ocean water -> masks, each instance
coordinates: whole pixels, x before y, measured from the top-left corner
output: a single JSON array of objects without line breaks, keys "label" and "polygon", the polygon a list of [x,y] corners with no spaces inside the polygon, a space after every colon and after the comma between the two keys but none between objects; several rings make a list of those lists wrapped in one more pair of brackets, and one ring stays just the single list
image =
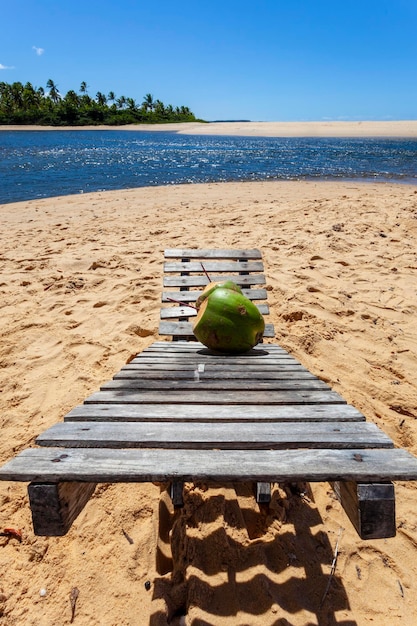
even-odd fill
[{"label": "ocean water", "polygon": [[161,132],[121,131],[57,131],[0,131],[0,203],[104,190],[121,189],[145,186],[230,181],[322,179],[405,182],[417,184],[417,140],[368,138],[289,138],[192,136]]}]

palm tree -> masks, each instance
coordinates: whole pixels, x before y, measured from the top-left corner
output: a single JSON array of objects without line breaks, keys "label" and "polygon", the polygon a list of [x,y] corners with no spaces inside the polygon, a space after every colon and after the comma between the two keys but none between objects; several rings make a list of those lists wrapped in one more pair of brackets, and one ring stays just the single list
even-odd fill
[{"label": "palm tree", "polygon": [[129,110],[135,110],[136,108],[136,103],[134,99],[132,98],[128,98],[126,99],[126,103],[127,105]]},{"label": "palm tree", "polygon": [[78,106],[80,100],[78,95],[77,94],[74,90],[69,90],[65,96],[64,100],[70,104],[76,106]]},{"label": "palm tree", "polygon": [[118,108],[123,109],[126,104],[126,97],[122,95],[116,101],[116,105],[117,103]]},{"label": "palm tree", "polygon": [[80,93],[85,94],[89,93],[88,92],[88,86],[86,82],[84,81],[82,81],[80,87]]},{"label": "palm tree", "polygon": [[155,114],[159,116],[159,117],[163,117],[166,111],[165,106],[161,100],[157,99],[154,105],[154,110]]},{"label": "palm tree", "polygon": [[115,93],[112,91],[110,91],[107,97],[108,100],[112,102],[114,102],[116,98]]},{"label": "palm tree", "polygon": [[27,109],[35,105],[39,104],[39,100],[38,95],[33,86],[30,82],[27,82],[24,87],[23,92],[23,101],[25,109]]},{"label": "palm tree", "polygon": [[49,97],[54,103],[55,104],[59,101],[61,97],[58,90],[58,86],[54,83],[52,79],[48,79],[46,86],[49,91]]},{"label": "palm tree", "polygon": [[155,104],[153,99],[153,95],[149,93],[145,95],[144,100],[142,104],[142,106],[145,110],[146,111],[150,110],[152,112],[154,108]]},{"label": "palm tree", "polygon": [[96,97],[96,99],[99,105],[104,106],[107,102],[107,97],[101,92],[97,92]]}]

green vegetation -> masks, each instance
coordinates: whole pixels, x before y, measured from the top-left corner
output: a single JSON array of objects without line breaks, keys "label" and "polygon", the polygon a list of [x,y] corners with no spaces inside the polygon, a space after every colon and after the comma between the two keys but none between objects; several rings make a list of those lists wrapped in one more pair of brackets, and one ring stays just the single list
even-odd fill
[{"label": "green vegetation", "polygon": [[56,84],[50,78],[46,85],[46,90],[42,87],[36,88],[29,82],[24,85],[18,81],[11,84],[0,82],[0,124],[33,124],[58,126],[99,125],[119,125],[139,123],[158,123],[198,121],[187,106],[175,107],[171,105],[166,106],[159,100],[155,100],[151,94],[146,94],[142,103],[138,105],[133,98],[123,96],[117,97],[112,91],[107,95],[99,91],[94,98],[89,96],[86,82],[82,81],[78,94],[73,90],[68,91],[65,96],[61,95]]}]

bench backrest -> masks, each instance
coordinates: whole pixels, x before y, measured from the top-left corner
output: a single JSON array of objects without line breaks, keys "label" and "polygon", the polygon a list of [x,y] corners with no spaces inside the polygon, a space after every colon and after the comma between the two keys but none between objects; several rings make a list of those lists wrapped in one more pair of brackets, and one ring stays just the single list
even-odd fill
[{"label": "bench backrest", "polygon": [[[204,250],[192,249],[167,249],[164,253],[164,271],[162,301],[159,330],[159,335],[169,335],[174,340],[195,340],[192,330],[192,318],[197,314],[196,310],[186,304],[194,304],[208,282],[231,279],[241,287],[246,297],[255,302],[263,316],[270,314],[267,301],[266,279],[263,273],[264,269],[261,252],[257,249],[243,249],[230,250],[208,249]],[[266,324],[264,337],[274,337],[274,329],[272,324]]]}]

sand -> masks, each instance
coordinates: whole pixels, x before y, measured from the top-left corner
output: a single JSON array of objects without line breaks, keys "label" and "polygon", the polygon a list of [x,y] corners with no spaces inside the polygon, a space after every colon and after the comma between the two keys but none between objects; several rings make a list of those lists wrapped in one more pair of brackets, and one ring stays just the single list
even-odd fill
[{"label": "sand", "polygon": [[[313,182],[253,182],[144,188],[37,200],[0,206],[1,380],[1,422],[0,459],[2,463],[34,442],[34,438],[113,376],[128,359],[157,339],[163,251],[166,247],[259,247],[263,253],[276,341],[392,437],[395,443],[417,455],[417,282],[417,187],[408,185]],[[101,485],[64,538],[42,538],[33,535],[25,484],[2,482],[0,486],[0,527],[22,529],[23,541],[0,536],[0,625],[56,626],[71,623],[70,592],[75,586],[79,591],[74,624],[81,626],[158,626],[170,624],[231,626],[390,625],[414,626],[417,613],[417,484],[397,483],[397,537],[361,542],[327,484],[312,485],[305,498],[287,494],[276,485],[270,512],[260,512],[248,489],[217,485],[207,491],[204,485],[187,485],[186,506],[177,516],[173,532],[174,571],[156,571],[156,555],[160,494],[156,485]],[[335,573],[326,594],[336,543],[339,550]]]},{"label": "sand", "polygon": [[[59,127],[59,130],[118,130],[122,131],[173,132],[180,134],[203,135],[263,136],[270,137],[404,137],[413,138],[417,137],[417,120],[398,120],[396,121],[329,121],[287,122],[214,122],[206,123],[192,122],[188,123],[146,124],[133,124],[121,126],[94,126],[72,127]],[[57,130],[57,127],[47,126],[11,126],[0,126],[0,130]]]}]

